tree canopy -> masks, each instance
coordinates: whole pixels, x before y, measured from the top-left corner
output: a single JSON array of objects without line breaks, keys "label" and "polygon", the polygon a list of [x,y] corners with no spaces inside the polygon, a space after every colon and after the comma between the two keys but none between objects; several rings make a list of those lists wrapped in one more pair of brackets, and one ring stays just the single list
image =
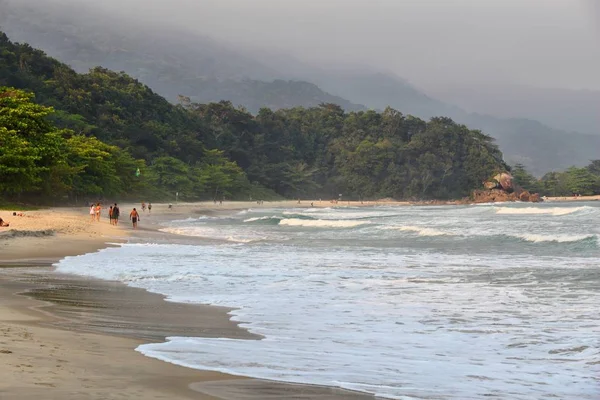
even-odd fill
[{"label": "tree canopy", "polygon": [[346,112],[336,104],[322,104],[317,107],[274,110],[264,108],[254,115],[227,102],[196,104],[185,98],[176,106],[129,76],[98,67],[85,74],[78,74],[67,66],[24,44],[14,44],[0,32],[0,85],[4,85],[0,100],[1,170],[4,193],[12,194],[67,196],[71,198],[117,196],[167,198],[177,192],[185,199],[241,198],[270,196],[335,198],[339,192],[350,198],[374,198],[379,197],[445,199],[465,196],[496,172],[507,169],[501,154],[491,137],[446,118],[435,118],[425,121],[390,108],[382,112],[370,111]]}]

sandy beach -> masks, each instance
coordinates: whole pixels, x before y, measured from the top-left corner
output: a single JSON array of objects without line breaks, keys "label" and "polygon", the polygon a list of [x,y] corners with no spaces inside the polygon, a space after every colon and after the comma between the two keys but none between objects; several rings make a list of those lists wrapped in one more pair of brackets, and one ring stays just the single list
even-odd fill
[{"label": "sandy beach", "polygon": [[[0,211],[0,217],[11,224],[0,232],[0,367],[0,398],[7,399],[280,399],[369,399],[374,397],[330,388],[279,383],[184,368],[146,357],[133,350],[140,344],[161,341],[167,336],[196,336],[259,339],[229,320],[228,309],[218,307],[178,304],[164,301],[162,296],[131,288],[116,282],[107,282],[54,273],[51,263],[65,257],[94,251],[133,238],[144,241],[144,235],[157,234],[153,226],[158,221],[196,213],[224,212],[228,210],[255,207],[274,207],[273,203],[259,205],[247,203],[176,205],[170,210],[167,205],[154,205],[152,216],[142,214],[140,231],[133,232],[127,217],[118,228],[110,225],[105,214],[101,222],[91,222],[85,208],[52,209],[27,212],[22,216],[12,216],[12,211]],[[281,202],[277,206],[298,206],[296,202]],[[122,205],[122,215],[129,214],[129,206]]]}]

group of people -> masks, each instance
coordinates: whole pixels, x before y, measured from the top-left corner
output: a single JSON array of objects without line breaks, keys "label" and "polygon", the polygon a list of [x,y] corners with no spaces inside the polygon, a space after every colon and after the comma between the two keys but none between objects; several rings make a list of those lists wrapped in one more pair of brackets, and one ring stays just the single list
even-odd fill
[{"label": "group of people", "polygon": [[149,213],[151,213],[152,208],[152,204],[150,202],[146,207],[146,203],[144,202],[142,202],[141,205],[142,211],[145,212],[147,207]]},{"label": "group of people", "polygon": [[[9,227],[10,225],[7,221],[3,220],[0,216],[0,227]],[[13,212],[12,216],[13,215],[15,217],[23,217],[26,215],[22,212]]]},{"label": "group of people", "polygon": [[[120,209],[116,202],[115,204],[110,206],[108,211],[109,221],[111,225],[118,225],[120,214]],[[91,221],[94,222],[95,221],[99,223],[102,209],[100,202],[95,204],[91,204],[90,207],[89,213],[91,217]],[[138,211],[134,207],[129,216],[131,221],[133,225],[133,229],[137,229],[140,218]],[[142,203],[142,208],[145,212],[146,207],[145,203]],[[151,203],[148,206],[148,210],[151,211],[152,206]]]}]

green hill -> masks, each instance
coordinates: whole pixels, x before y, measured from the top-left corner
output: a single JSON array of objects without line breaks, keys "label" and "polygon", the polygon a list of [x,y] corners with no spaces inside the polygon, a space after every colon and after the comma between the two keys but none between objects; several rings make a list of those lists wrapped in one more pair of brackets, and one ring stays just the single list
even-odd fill
[{"label": "green hill", "polygon": [[[147,193],[158,197],[180,192],[182,198],[195,199],[225,196],[229,197],[266,196],[269,190],[283,196],[311,196],[328,197],[342,193],[357,197],[444,198],[464,196],[495,171],[506,168],[501,154],[490,137],[445,118],[437,118],[428,122],[387,109],[382,113],[371,111],[346,112],[338,105],[324,104],[318,107],[275,110],[264,108],[255,116],[226,102],[202,105],[183,99],[185,104],[175,106],[143,84],[125,74],[98,67],[85,74],[79,74],[64,64],[25,44],[13,44],[4,33],[0,33],[0,85],[36,92],[36,102],[57,109],[50,117],[53,124],[70,130],[60,133],[65,140],[75,137],[81,141],[98,139],[111,147],[106,150],[127,158],[126,162],[113,166],[110,174],[89,160],[71,165],[95,177],[97,185],[86,189],[85,180],[59,176],[65,190],[44,191],[36,185],[22,191],[29,195],[108,196],[136,196]],[[142,171],[136,186],[128,181],[138,167]],[[118,184],[106,186],[107,176],[119,176]],[[60,144],[76,155],[86,152],[69,150],[70,142]],[[20,135],[21,131],[10,128],[11,135]],[[42,173],[49,166],[39,165]]]}]

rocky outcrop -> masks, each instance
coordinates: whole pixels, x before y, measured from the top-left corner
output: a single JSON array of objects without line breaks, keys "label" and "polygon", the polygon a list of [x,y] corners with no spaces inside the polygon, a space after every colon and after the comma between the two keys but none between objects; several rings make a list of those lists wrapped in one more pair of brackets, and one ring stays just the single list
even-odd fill
[{"label": "rocky outcrop", "polygon": [[521,201],[524,202],[541,202],[542,200],[539,194],[533,194],[515,185],[513,177],[509,173],[505,172],[496,175],[488,181],[484,182],[483,185],[485,189],[481,190],[475,190],[470,198],[464,200],[460,203],[480,203],[509,202]]},{"label": "rocky outcrop", "polygon": [[513,176],[506,172],[498,174],[497,175],[493,177],[493,181],[497,182],[499,186],[499,188],[508,193],[511,193],[515,191],[515,188],[513,182]]},{"label": "rocky outcrop", "polygon": [[490,190],[475,190],[472,195],[471,199],[465,199],[467,203],[473,203],[478,204],[483,203],[506,202],[513,202],[519,200],[519,197],[514,193],[508,193],[501,189],[494,189]]}]

